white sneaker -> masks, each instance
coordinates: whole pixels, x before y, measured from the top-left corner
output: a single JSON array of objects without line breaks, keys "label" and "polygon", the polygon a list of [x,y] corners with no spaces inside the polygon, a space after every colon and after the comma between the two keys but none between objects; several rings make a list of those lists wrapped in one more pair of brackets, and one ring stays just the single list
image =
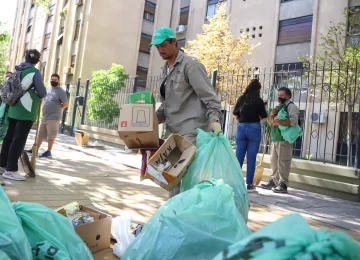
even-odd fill
[{"label": "white sneaker", "polygon": [[26,180],[26,178],[18,173],[19,172],[5,171],[2,175],[4,178],[13,180],[24,181]]}]

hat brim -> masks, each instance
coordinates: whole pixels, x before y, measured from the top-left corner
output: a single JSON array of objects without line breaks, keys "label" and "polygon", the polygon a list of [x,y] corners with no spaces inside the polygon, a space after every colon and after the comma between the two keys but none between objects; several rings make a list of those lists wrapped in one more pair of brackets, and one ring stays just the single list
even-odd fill
[{"label": "hat brim", "polygon": [[159,45],[163,43],[166,39],[153,39],[151,43],[150,42],[150,47],[154,45]]}]

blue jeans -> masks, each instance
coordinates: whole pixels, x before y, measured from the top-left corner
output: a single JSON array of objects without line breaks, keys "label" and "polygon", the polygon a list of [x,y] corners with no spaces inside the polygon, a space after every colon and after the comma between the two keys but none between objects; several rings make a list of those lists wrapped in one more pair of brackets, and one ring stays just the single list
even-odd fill
[{"label": "blue jeans", "polygon": [[245,156],[247,156],[247,161],[246,184],[252,184],[253,182],[254,175],[256,164],[256,156],[258,152],[261,140],[261,123],[239,123],[236,135],[236,156],[242,168]]}]

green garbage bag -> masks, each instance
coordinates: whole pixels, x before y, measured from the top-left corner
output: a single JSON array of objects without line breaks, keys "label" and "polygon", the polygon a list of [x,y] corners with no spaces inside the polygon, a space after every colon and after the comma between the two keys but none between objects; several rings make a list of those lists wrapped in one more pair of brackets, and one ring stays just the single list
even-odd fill
[{"label": "green garbage bag", "polygon": [[88,260],[93,259],[92,254],[80,237],[76,234],[72,225],[68,219],[60,214],[42,205],[34,203],[17,202],[13,204],[13,208],[31,245],[34,259],[45,260],[49,259],[56,260]]},{"label": "green garbage bag", "polygon": [[196,185],[195,187],[170,199],[158,210],[144,227],[141,233],[125,252],[121,259],[124,260],[152,260],[156,259],[169,260],[211,259],[222,250],[234,242],[251,234],[249,230],[237,209],[233,197],[233,189],[222,181],[213,179],[213,180]]},{"label": "green garbage bag", "polygon": [[0,259],[7,259],[6,256],[10,259],[15,260],[31,260],[33,259],[31,251],[31,247],[29,242],[20,223],[17,218],[9,200],[8,197],[2,187],[0,185],[0,250]]},{"label": "green garbage bag", "polygon": [[0,259],[3,260],[12,260],[4,251],[0,250]]},{"label": "green garbage bag", "polygon": [[[298,124],[294,126],[283,126],[279,125],[279,129],[281,133],[281,135],[284,139],[286,141],[290,143],[291,144],[293,144],[297,139],[299,137],[302,135],[302,130],[301,128]],[[286,111],[283,109],[281,109],[277,115],[277,118],[280,120],[286,120],[288,119],[288,115]]]},{"label": "green garbage bag", "polygon": [[193,160],[186,173],[186,174],[182,180],[181,187],[182,192],[192,188],[201,181],[209,180],[213,178],[222,180],[233,188],[235,196],[234,197],[236,206],[246,223],[248,219],[249,204],[248,195],[240,166],[229,140],[222,134],[216,137],[212,137],[212,133],[198,129],[197,144],[198,148],[196,152]]},{"label": "green garbage bag", "polygon": [[314,259],[335,260],[345,259],[352,260],[360,260],[360,245],[355,242],[352,238],[345,233],[340,231],[335,231],[331,232],[324,230],[316,230],[312,229],[303,217],[298,214],[290,214],[254,233],[246,238],[224,250],[223,252],[216,256],[213,260],[240,260],[244,259],[263,260],[310,260]]}]

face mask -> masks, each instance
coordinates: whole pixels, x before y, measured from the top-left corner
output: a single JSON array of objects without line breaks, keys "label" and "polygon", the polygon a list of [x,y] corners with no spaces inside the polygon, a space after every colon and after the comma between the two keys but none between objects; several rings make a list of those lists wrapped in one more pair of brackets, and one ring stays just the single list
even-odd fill
[{"label": "face mask", "polygon": [[11,77],[7,77],[6,76],[5,81],[9,81],[7,80]]},{"label": "face mask", "polygon": [[54,87],[58,86],[59,83],[55,81],[51,81],[50,83],[52,87]]},{"label": "face mask", "polygon": [[284,104],[287,100],[287,99],[279,97],[278,99],[279,103]]}]

